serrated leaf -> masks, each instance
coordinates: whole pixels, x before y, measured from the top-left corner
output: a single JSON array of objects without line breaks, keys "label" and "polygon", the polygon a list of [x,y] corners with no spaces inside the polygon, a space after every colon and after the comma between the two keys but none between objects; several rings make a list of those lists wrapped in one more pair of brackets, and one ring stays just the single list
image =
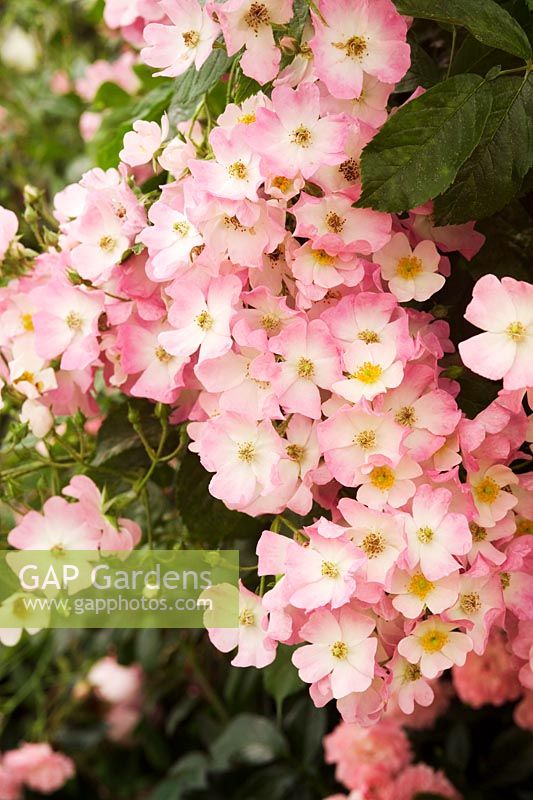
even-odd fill
[{"label": "serrated leaf", "polygon": [[400,212],[416,207],[444,192],[453,182],[461,166],[471,154],[480,140],[491,106],[492,94],[478,75],[461,75],[442,82],[397,110],[363,151],[361,163],[363,192],[357,206],[392,212]]},{"label": "serrated leaf", "polygon": [[506,77],[490,82],[489,86],[492,93],[492,106],[480,143],[458,172],[455,182],[443,195],[435,200],[435,215],[438,223],[444,225],[461,223],[490,216],[505,206],[520,189],[527,171],[533,166],[533,79],[530,74],[525,77]]},{"label": "serrated leaf", "polygon": [[394,0],[396,7],[402,14],[466,28],[475,38],[487,45],[501,49],[527,60],[531,58],[532,53],[531,46],[525,32],[518,23],[510,14],[493,0]]},{"label": "serrated leaf", "polygon": [[224,50],[216,49],[210,55],[199,71],[193,65],[181,76],[174,81],[172,96],[169,108],[169,117],[172,124],[188,119],[202,96],[213,88],[223,75],[231,67],[232,59],[227,56]]}]

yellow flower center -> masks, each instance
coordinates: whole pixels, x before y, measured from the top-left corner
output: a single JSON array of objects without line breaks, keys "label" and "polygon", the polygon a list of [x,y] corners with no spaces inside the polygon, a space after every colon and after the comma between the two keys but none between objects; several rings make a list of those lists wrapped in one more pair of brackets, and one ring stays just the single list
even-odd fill
[{"label": "yellow flower center", "polygon": [[411,427],[415,424],[416,420],[416,414],[413,406],[405,406],[400,408],[395,415],[395,421],[399,424],[405,427]]},{"label": "yellow flower center", "polygon": [[379,335],[374,331],[368,329],[364,329],[366,330],[360,331],[357,335],[357,339],[362,341],[367,344],[378,343],[381,341]]},{"label": "yellow flower center", "polygon": [[419,528],[417,532],[417,537],[419,541],[423,544],[427,544],[431,542],[434,536],[434,532],[431,528],[427,526],[422,526],[424,527]]},{"label": "yellow flower center", "polygon": [[32,315],[29,313],[25,313],[21,315],[21,323],[24,330],[30,332],[34,330]]},{"label": "yellow flower center", "polygon": [[369,361],[365,361],[358,369],[355,373],[350,376],[352,378],[366,384],[373,384],[377,382],[383,373],[382,367]]},{"label": "yellow flower center", "polygon": [[247,626],[251,626],[255,624],[255,616],[254,612],[250,609],[245,609],[240,613],[239,620],[240,625]]},{"label": "yellow flower center", "polygon": [[182,33],[182,37],[185,45],[188,48],[193,48],[198,45],[200,40],[200,36],[198,32],[194,30],[190,30]]},{"label": "yellow flower center", "polygon": [[446,632],[436,629],[429,629],[419,638],[420,644],[423,650],[427,653],[435,653],[441,651],[450,638]]},{"label": "yellow flower center", "polygon": [[525,338],[526,334],[526,327],[519,320],[508,325],[506,329],[506,334],[512,341],[516,342],[520,342]]},{"label": "yellow flower center", "polygon": [[254,2],[250,6],[248,11],[244,16],[244,22],[249,27],[257,34],[261,27],[266,26],[270,23],[270,15],[266,4]]},{"label": "yellow flower center", "polygon": [[302,124],[291,133],[290,141],[295,144],[305,149],[309,147],[312,141],[312,136],[311,132],[308,128],[303,125]]},{"label": "yellow flower center", "polygon": [[424,600],[434,588],[435,584],[427,580],[421,572],[416,572],[411,578],[408,584],[407,589],[408,593],[417,596],[420,600]]},{"label": "yellow flower center", "polygon": [[321,572],[322,576],[334,579],[338,578],[340,573],[338,568],[333,562],[327,561],[322,561]]},{"label": "yellow flower center", "polygon": [[254,228],[249,228],[249,229],[242,225],[236,215],[230,216],[225,214],[224,219],[224,223],[225,227],[230,228],[237,232],[244,232],[255,233]]},{"label": "yellow flower center", "polygon": [[348,646],[344,642],[340,641],[336,641],[331,647],[331,653],[334,658],[341,660],[346,659],[348,652]]},{"label": "yellow flower center", "polygon": [[296,444],[289,444],[286,448],[286,452],[288,456],[292,461],[299,462],[304,458],[305,454],[305,449],[303,446]]},{"label": "yellow flower center", "polygon": [[388,465],[383,465],[381,466],[377,466],[373,468],[370,474],[370,481],[374,487],[382,491],[385,491],[391,488],[395,482],[395,473]]},{"label": "yellow flower center", "polygon": [[106,252],[112,252],[116,245],[116,240],[110,236],[106,235],[100,238],[99,245],[100,249]]},{"label": "yellow flower center", "polygon": [[419,664],[406,664],[403,674],[403,682],[408,683],[416,681],[421,678],[421,670]]},{"label": "yellow flower center", "polygon": [[356,444],[363,449],[369,449],[373,448],[376,444],[376,432],[373,430],[366,430],[362,431],[354,437],[353,443]]},{"label": "yellow flower center", "polygon": [[255,445],[251,442],[247,442],[239,444],[237,452],[238,458],[245,463],[252,463],[255,457],[256,450]]},{"label": "yellow flower center", "polygon": [[480,526],[474,522],[469,523],[469,527],[472,537],[474,543],[478,543],[484,541],[487,537],[487,533],[486,528]]},{"label": "yellow flower center", "polygon": [[461,595],[460,604],[460,608],[464,613],[468,615],[472,615],[476,613],[480,610],[482,605],[479,593],[475,592],[469,592]]},{"label": "yellow flower center", "polygon": [[496,501],[500,492],[500,487],[491,477],[485,477],[481,482],[474,487],[474,493],[477,500],[481,503],[485,503],[490,505]]},{"label": "yellow flower center", "polygon": [[238,118],[238,122],[242,124],[249,125],[255,123],[256,119],[256,117],[255,113],[246,113],[248,114],[244,114]]},{"label": "yellow flower center", "polygon": [[245,180],[247,178],[248,174],[245,164],[241,161],[236,161],[228,167],[228,171],[231,177],[241,180]]},{"label": "yellow flower center", "polygon": [[159,345],[155,351],[155,355],[158,360],[163,363],[167,363],[171,361],[173,357],[170,353],[167,352],[163,346]]},{"label": "yellow flower center", "polygon": [[283,193],[286,193],[290,189],[292,182],[291,180],[284,176],[276,176],[272,181],[272,185]]},{"label": "yellow flower center", "polygon": [[190,230],[190,226],[187,222],[183,221],[175,222],[172,227],[175,233],[176,233],[182,238],[188,235]]},{"label": "yellow flower center", "polygon": [[335,212],[328,212],[325,219],[326,225],[329,230],[333,233],[338,234],[342,233],[346,221],[347,220]]},{"label": "yellow flower center", "polygon": [[81,315],[76,312],[72,311],[67,315],[65,322],[68,328],[73,331],[77,331],[81,329],[83,325],[83,321]]},{"label": "yellow flower center", "polygon": [[511,576],[509,572],[502,572],[500,575],[500,582],[503,590],[507,589],[510,585],[511,581]]},{"label": "yellow flower center", "polygon": [[261,317],[260,323],[262,328],[267,332],[272,333],[279,330],[281,323],[280,318],[276,315],[272,313],[267,313]]},{"label": "yellow flower center", "polygon": [[320,249],[320,250],[313,251],[313,255],[315,262],[321,266],[328,267],[332,266],[335,262],[335,257],[331,256],[324,250]]},{"label": "yellow flower center", "polygon": [[207,332],[213,327],[214,321],[212,317],[208,311],[204,309],[196,318],[196,322],[202,331]]},{"label": "yellow flower center", "polygon": [[417,276],[423,269],[422,261],[418,258],[414,256],[407,256],[399,259],[397,263],[396,271],[396,275],[405,280],[410,280]]},{"label": "yellow flower center", "polygon": [[298,377],[306,379],[309,379],[313,377],[315,372],[315,368],[313,362],[305,357],[301,357],[298,361],[296,367]]},{"label": "yellow flower center", "polygon": [[334,42],[333,45],[336,49],[343,50],[349,58],[356,60],[361,60],[367,50],[367,42],[364,37],[355,35],[350,38],[345,42]]},{"label": "yellow flower center", "polygon": [[360,546],[370,560],[371,559],[376,558],[384,552],[386,548],[386,541],[383,535],[379,531],[374,531],[367,534],[363,539]]}]

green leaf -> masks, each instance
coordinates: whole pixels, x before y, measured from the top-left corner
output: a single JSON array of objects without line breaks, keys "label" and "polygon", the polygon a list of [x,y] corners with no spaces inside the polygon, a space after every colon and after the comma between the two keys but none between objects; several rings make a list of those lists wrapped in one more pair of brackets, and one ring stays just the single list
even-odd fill
[{"label": "green leaf", "polygon": [[504,52],[502,50],[487,46],[477,40],[468,33],[464,38],[456,53],[452,63],[451,74],[456,75],[471,71],[483,76],[493,67],[499,65],[504,69],[520,66],[520,62],[515,57]]},{"label": "green leaf", "polygon": [[460,167],[470,155],[480,140],[491,105],[491,92],[480,77],[475,75],[461,75],[442,82],[397,110],[364,150],[361,161],[363,192],[357,206],[392,212],[400,212],[416,207],[444,192],[453,182]]},{"label": "green leaf", "polygon": [[106,81],[99,88],[93,100],[93,105],[96,110],[100,110],[110,108],[118,108],[131,103],[131,96],[115,83]]},{"label": "green leaf", "polygon": [[233,764],[241,764],[260,765],[269,763],[274,760],[287,754],[287,743],[284,737],[272,722],[264,717],[248,713],[244,713],[231,720],[223,732],[213,743],[211,747],[211,753],[216,767],[221,769]]},{"label": "green leaf", "polygon": [[281,713],[282,706],[285,699],[301,690],[304,686],[303,682],[299,678],[297,670],[291,660],[295,647],[285,647],[279,648],[275,661],[263,670],[263,681],[265,690],[275,699],[278,717]]},{"label": "green leaf", "polygon": [[469,159],[462,166],[453,185],[435,201],[435,214],[439,224],[444,225],[462,223],[472,219],[480,219],[491,215],[505,206],[520,189],[525,175],[533,165],[533,75],[522,77],[504,77],[489,83],[492,94],[492,109],[487,119],[481,140]]},{"label": "green leaf", "polygon": [[395,86],[395,93],[412,92],[419,86],[428,88],[436,84],[440,79],[440,72],[438,66],[420,44],[408,35],[408,41],[410,38],[411,54],[411,64],[409,70],[403,79]]},{"label": "green leaf", "polygon": [[212,89],[222,76],[231,67],[232,59],[227,56],[224,50],[216,49],[210,55],[199,71],[193,65],[181,76],[175,80],[169,110],[169,119],[174,123],[188,119],[193,112],[201,97]]},{"label": "green leaf", "polygon": [[262,518],[254,518],[242,513],[228,510],[224,504],[209,493],[208,485],[212,477],[202,466],[197,455],[187,451],[181,462],[177,478],[177,503],[183,521],[196,543],[204,542],[208,544],[220,543],[226,539],[233,537],[246,538],[259,535],[267,523]]},{"label": "green leaf", "polygon": [[117,166],[124,136],[132,127],[133,123],[137,120],[159,121],[164,111],[168,108],[172,95],[172,83],[168,81],[162,81],[161,85],[156,87],[142,98],[128,105],[115,109],[105,116],[99,129],[90,144],[90,150],[97,165],[104,169]]},{"label": "green leaf", "polygon": [[532,53],[531,46],[524,31],[512,16],[493,0],[394,0],[396,7],[402,14],[466,28],[474,37],[485,44],[495,47],[527,60],[531,58]]}]

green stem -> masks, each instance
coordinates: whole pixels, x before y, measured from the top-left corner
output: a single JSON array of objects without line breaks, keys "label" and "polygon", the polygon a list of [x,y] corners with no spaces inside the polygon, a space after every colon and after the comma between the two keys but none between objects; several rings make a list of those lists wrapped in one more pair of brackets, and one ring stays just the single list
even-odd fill
[{"label": "green stem", "polygon": [[192,647],[188,647],[188,661],[193,670],[196,681],[210,704],[221,720],[226,723],[229,719],[229,716],[222,702],[204,673],[200,667],[197,661]]},{"label": "green stem", "polygon": [[452,33],[452,40],[450,56],[449,62],[446,75],[447,80],[450,76],[455,52],[457,33],[455,25],[453,26]]}]

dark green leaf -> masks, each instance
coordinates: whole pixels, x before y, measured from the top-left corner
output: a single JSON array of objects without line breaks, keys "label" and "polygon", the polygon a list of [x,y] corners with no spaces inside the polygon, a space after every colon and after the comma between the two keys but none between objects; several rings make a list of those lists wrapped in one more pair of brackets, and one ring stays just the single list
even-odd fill
[{"label": "dark green leaf", "polygon": [[362,173],[363,191],[358,207],[370,206],[380,211],[399,212],[413,208],[440,194],[452,184],[459,169],[479,142],[491,107],[491,93],[481,78],[475,75],[461,75],[442,82],[414,100],[406,104],[393,114],[375,138],[367,145],[362,155]]},{"label": "dark green leaf", "polygon": [[453,60],[451,70],[451,75],[456,75],[468,72],[473,72],[480,75],[485,76],[492,67],[499,65],[504,69],[520,66],[520,62],[513,56],[506,53],[499,49],[487,46],[477,40],[469,34],[467,34],[457,51]]},{"label": "dark green leaf", "polygon": [[263,679],[265,690],[275,699],[278,714],[280,715],[283,701],[287,698],[301,690],[304,685],[298,676],[297,670],[292,663],[291,658],[295,648],[293,647],[284,647],[279,649],[275,661],[263,670]]},{"label": "dark green leaf", "polygon": [[266,764],[287,753],[287,744],[282,734],[270,720],[254,714],[244,713],[234,718],[211,746],[211,753],[217,768],[223,768],[231,764],[250,764],[257,765]]},{"label": "dark green leaf", "polygon": [[[128,419],[127,405],[121,405],[111,410],[98,432],[95,454],[93,460],[93,466],[102,466],[118,456],[122,456],[129,451],[144,449],[137,434]],[[153,408],[149,403],[135,403],[141,415],[141,423],[144,431],[150,441],[155,443],[161,430],[159,421],[154,418],[151,412]],[[137,462],[128,461],[127,466],[136,466]],[[147,456],[141,454],[141,463],[146,461]]]},{"label": "dark green leaf", "polygon": [[175,80],[169,110],[169,118],[173,124],[188,119],[202,96],[211,90],[223,75],[231,67],[232,59],[227,56],[223,49],[215,49],[199,71],[193,65],[181,76]]},{"label": "dark green leaf", "polygon": [[244,537],[258,535],[266,524],[263,519],[250,517],[242,513],[228,510],[224,504],[209,493],[208,488],[212,475],[204,470],[197,455],[187,451],[182,460],[177,478],[177,504],[183,520],[195,542],[218,543],[232,536]]},{"label": "dark green leaf", "polygon": [[455,182],[444,194],[435,200],[435,212],[438,222],[443,225],[460,223],[489,216],[504,207],[521,188],[524,177],[533,164],[533,77],[529,75],[525,77],[507,77],[492,81],[489,85],[492,92],[492,106],[480,143],[458,172]]},{"label": "dark green leaf", "polygon": [[393,0],[399,11],[403,14],[466,28],[477,39],[486,44],[506,51],[527,60],[532,56],[531,47],[524,31],[512,16],[493,0]]}]

